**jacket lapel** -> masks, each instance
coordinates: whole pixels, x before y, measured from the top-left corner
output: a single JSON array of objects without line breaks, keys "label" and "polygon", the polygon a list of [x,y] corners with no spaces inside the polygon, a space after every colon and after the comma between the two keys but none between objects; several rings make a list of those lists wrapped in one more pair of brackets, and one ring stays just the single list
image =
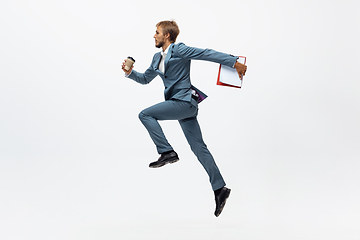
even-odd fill
[{"label": "jacket lapel", "polygon": [[156,53],[153,67],[158,74],[164,74],[159,70],[159,66],[161,59],[161,53],[159,52],[157,53]]},{"label": "jacket lapel", "polygon": [[[160,52],[158,52],[155,56],[154,67],[153,65],[154,69],[160,74],[163,75],[165,74],[163,73],[159,70],[159,66],[162,56]],[[167,64],[169,60],[171,57],[173,51],[172,49],[174,45],[173,43],[168,47],[168,49],[169,47],[168,52],[165,59],[164,65],[165,71],[164,71],[165,73],[168,67]]]}]

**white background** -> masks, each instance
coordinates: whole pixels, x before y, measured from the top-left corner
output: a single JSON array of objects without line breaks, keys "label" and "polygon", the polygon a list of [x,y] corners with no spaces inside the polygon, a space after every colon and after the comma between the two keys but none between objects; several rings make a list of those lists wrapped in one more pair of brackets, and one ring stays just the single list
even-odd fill
[{"label": "white background", "polygon": [[[360,161],[360,141],[359,4],[355,1],[308,0],[298,1],[255,0],[251,1],[211,1],[189,0],[160,2],[146,1],[82,0],[2,0],[0,6],[0,240],[41,240],[186,239],[248,239],[292,239],[360,239]],[[135,69],[143,73],[149,65],[156,50],[153,38],[156,22],[175,19],[181,30],[178,41],[194,47],[209,48],[230,54],[247,56],[248,71],[241,90],[216,85],[218,63],[192,61],[192,83],[210,96],[200,106],[199,119],[205,140],[217,163],[232,193],[220,218],[214,217],[215,202],[207,175],[191,151],[177,122],[162,122],[163,130],[180,157],[180,162],[158,169],[148,169],[148,164],[158,158],[155,147],[137,116],[142,109],[163,100],[163,85],[159,76],[149,85],[143,86],[125,78],[120,65],[129,54],[136,59]]]}]

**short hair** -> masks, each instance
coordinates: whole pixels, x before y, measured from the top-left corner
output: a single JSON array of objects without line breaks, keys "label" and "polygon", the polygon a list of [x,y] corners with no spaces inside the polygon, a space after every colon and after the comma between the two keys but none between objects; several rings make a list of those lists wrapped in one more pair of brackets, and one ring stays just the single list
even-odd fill
[{"label": "short hair", "polygon": [[180,32],[179,28],[176,22],[174,21],[162,21],[158,23],[157,22],[156,27],[161,27],[164,35],[170,34],[170,41],[171,43],[175,43],[176,39]]}]

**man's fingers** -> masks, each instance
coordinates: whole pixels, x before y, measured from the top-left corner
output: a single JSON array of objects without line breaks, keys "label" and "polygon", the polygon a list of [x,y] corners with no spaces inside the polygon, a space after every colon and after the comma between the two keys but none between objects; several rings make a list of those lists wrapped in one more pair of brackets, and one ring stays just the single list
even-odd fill
[{"label": "man's fingers", "polygon": [[245,65],[244,64],[245,68],[243,72],[243,74],[244,76],[247,70],[247,66]]},{"label": "man's fingers", "polygon": [[240,63],[236,65],[239,65],[236,67],[238,71],[239,76],[243,75],[241,76],[245,75],[245,74],[247,70],[247,66],[244,64]]}]

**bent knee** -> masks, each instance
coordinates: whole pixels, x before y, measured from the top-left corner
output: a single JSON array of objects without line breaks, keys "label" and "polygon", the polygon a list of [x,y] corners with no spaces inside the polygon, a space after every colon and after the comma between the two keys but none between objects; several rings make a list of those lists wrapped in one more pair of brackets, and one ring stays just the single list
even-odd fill
[{"label": "bent knee", "polygon": [[145,117],[146,116],[142,110],[138,115],[138,119],[139,117],[140,121],[144,121],[143,120]]},{"label": "bent knee", "polygon": [[147,120],[152,119],[152,117],[143,110],[144,111],[142,111],[138,114],[138,118],[141,119],[139,120],[143,122]]}]

